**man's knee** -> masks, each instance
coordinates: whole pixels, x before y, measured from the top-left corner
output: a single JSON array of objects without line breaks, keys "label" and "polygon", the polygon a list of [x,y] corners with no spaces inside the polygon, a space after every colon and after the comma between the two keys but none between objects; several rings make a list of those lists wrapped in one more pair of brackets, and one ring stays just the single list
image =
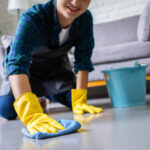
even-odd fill
[{"label": "man's knee", "polygon": [[68,90],[68,91],[58,94],[49,96],[45,96],[53,102],[58,102],[66,106],[71,109],[72,109],[72,101],[71,94],[71,90]]},{"label": "man's knee", "polygon": [[16,118],[17,116],[17,115],[13,106],[14,98],[13,96],[6,95],[4,96],[0,96],[0,116],[6,119],[11,120]]}]

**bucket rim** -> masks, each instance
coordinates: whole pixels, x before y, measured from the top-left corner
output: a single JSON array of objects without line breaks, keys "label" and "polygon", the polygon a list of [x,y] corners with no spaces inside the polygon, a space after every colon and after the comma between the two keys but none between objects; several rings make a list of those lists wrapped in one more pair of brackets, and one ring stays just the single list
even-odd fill
[{"label": "bucket rim", "polygon": [[140,66],[136,66],[124,67],[116,68],[112,68],[105,70],[101,71],[104,73],[115,71],[119,71],[128,70],[132,70],[137,69],[146,68],[148,66],[142,65]]}]

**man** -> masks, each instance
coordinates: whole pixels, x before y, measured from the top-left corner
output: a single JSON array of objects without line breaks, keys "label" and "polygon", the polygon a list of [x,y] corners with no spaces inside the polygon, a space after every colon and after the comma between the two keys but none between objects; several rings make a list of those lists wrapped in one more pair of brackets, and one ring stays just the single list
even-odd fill
[{"label": "man", "polygon": [[[90,59],[94,45],[93,30],[93,22],[91,13],[87,9],[90,3],[90,0],[51,0],[44,4],[39,4],[35,5],[22,14],[15,36],[7,52],[8,54],[5,60],[6,71],[6,75],[9,80],[14,97],[6,94],[0,97],[0,107],[7,111],[8,117],[4,111],[0,111],[1,116],[11,120],[18,115],[20,119],[27,127],[28,131],[32,134],[39,132],[56,133],[58,128],[61,130],[65,128],[55,120],[44,114],[42,109],[38,101],[37,96],[51,96],[49,97],[71,108],[75,114],[83,114],[84,112],[97,113],[102,112],[102,109],[87,105],[87,92],[88,72],[93,70],[93,66]],[[74,46],[75,48],[75,59],[74,70],[77,75],[77,80],[75,81],[75,77],[70,67],[67,55],[68,50]],[[75,84],[76,82],[76,89],[75,89]]]}]

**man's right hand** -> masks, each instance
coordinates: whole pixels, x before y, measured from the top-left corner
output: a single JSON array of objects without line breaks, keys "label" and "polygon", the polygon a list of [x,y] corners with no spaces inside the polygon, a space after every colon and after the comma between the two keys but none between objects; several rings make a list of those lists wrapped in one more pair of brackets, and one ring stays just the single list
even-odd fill
[{"label": "man's right hand", "polygon": [[57,132],[57,129],[61,130],[65,129],[62,125],[52,118],[50,117],[46,114],[44,114],[42,109],[40,105],[36,96],[32,93],[28,92],[23,94],[16,99],[14,103],[14,107],[21,121],[26,125],[29,132],[29,133],[33,134],[37,132],[55,133]]}]

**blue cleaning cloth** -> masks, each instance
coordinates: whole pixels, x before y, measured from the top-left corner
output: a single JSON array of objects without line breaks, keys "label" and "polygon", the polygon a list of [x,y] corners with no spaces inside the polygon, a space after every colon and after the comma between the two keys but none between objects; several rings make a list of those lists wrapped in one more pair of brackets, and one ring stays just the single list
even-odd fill
[{"label": "blue cleaning cloth", "polygon": [[38,132],[34,134],[30,134],[25,128],[22,128],[22,133],[26,136],[30,138],[41,139],[54,137],[63,135],[68,134],[74,132],[80,128],[81,128],[81,127],[80,123],[74,120],[70,120],[60,119],[62,120],[57,120],[60,124],[66,128],[67,129],[62,130],[58,130],[58,132],[56,133],[48,133]]}]

